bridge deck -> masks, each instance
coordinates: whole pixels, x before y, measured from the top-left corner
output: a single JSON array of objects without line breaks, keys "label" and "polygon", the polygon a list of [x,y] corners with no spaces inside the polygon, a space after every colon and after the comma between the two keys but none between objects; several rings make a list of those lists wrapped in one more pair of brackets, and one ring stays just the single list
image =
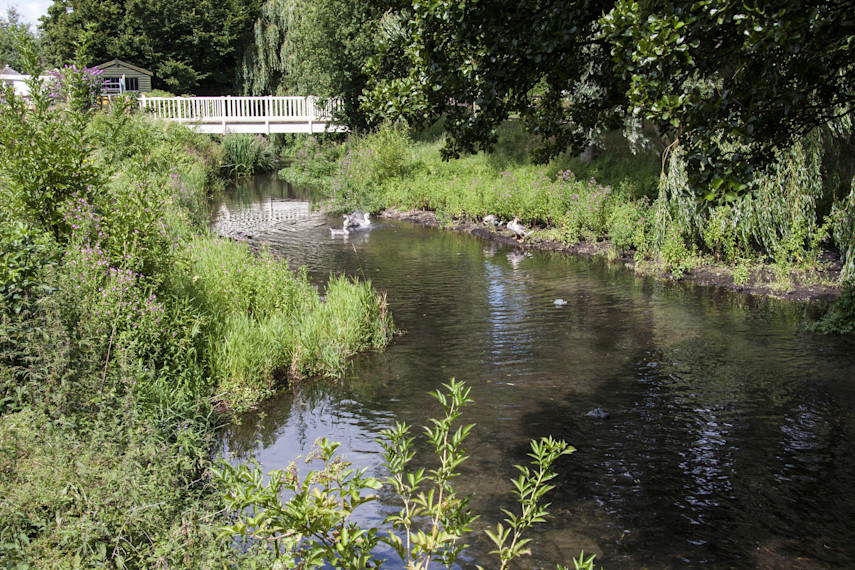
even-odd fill
[{"label": "bridge deck", "polygon": [[142,110],[162,119],[187,124],[200,132],[224,134],[230,132],[271,134],[276,133],[314,133],[347,131],[346,127],[334,123],[333,118],[340,105],[340,101],[328,100],[322,105],[318,97],[285,97],[273,96],[251,97],[151,97],[141,95],[140,106]]}]

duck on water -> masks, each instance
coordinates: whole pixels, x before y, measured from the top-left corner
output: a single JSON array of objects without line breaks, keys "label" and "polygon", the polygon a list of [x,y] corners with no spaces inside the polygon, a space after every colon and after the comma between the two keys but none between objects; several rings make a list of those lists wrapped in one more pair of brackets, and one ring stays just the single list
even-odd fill
[{"label": "duck on water", "polygon": [[342,229],[330,228],[331,236],[334,237],[338,236],[347,237],[351,231],[348,230],[349,222],[349,217],[345,214],[341,217],[343,218]]},{"label": "duck on water", "polygon": [[349,221],[347,221],[348,225],[357,228],[363,228],[371,226],[370,214],[367,212],[354,211],[351,215],[345,215]]}]

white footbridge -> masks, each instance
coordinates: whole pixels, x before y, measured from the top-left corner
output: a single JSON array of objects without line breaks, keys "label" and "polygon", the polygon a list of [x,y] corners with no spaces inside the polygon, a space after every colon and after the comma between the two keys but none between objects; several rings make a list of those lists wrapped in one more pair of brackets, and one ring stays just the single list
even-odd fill
[{"label": "white footbridge", "polygon": [[143,94],[138,98],[141,110],[161,119],[185,124],[200,132],[213,134],[242,133],[270,134],[275,133],[304,133],[347,132],[347,128],[334,122],[334,117],[341,104],[337,99],[326,99],[322,105],[320,98],[311,96],[233,96],[217,97],[149,97]]}]

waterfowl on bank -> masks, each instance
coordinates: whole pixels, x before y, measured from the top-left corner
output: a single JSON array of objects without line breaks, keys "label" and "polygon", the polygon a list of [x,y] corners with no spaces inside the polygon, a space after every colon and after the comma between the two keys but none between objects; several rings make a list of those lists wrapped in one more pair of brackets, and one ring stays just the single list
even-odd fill
[{"label": "waterfowl on bank", "polygon": [[493,214],[489,214],[483,218],[482,222],[486,225],[497,226],[504,224],[497,216]]},{"label": "waterfowl on bank", "polygon": [[515,216],[514,219],[507,223],[507,228],[514,233],[514,239],[518,241],[525,242],[525,237],[530,232],[527,232],[525,226],[519,223],[519,219]]}]

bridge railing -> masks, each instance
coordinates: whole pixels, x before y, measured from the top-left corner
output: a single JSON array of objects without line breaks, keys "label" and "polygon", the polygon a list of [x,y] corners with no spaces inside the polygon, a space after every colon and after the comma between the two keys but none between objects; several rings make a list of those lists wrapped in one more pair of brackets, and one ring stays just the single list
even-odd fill
[{"label": "bridge railing", "polygon": [[141,109],[161,119],[192,124],[200,131],[212,133],[241,132],[269,133],[274,132],[322,132],[326,130],[341,131],[345,128],[332,124],[334,115],[341,107],[341,101],[336,99],[323,99],[312,96],[164,97],[152,97],[141,95],[139,100]]},{"label": "bridge railing", "polygon": [[230,118],[313,119],[329,121],[341,106],[340,101],[328,98],[322,106],[320,98],[312,96],[301,97],[296,96],[184,97],[151,97],[143,95],[139,98],[141,108],[159,118],[178,120],[191,120],[209,118]]}]

